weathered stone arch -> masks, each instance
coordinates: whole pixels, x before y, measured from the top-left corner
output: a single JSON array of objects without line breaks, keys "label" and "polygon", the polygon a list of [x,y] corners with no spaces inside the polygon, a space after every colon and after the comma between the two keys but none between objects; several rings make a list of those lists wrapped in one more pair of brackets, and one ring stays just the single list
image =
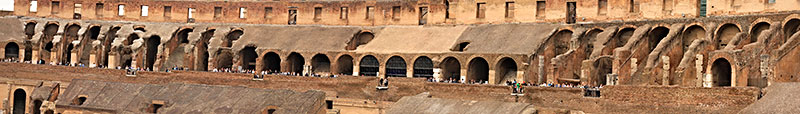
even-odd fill
[{"label": "weathered stone arch", "polygon": [[359,75],[366,76],[378,76],[378,75],[380,64],[378,60],[375,56],[369,55],[368,55],[361,57],[359,64]]},{"label": "weathered stone arch", "polygon": [[214,61],[216,62],[215,67],[216,68],[220,70],[227,68],[232,68],[233,64],[233,54],[228,50],[218,50],[215,55]]},{"label": "weathered stone arch", "polygon": [[451,79],[449,78],[456,79],[460,79],[461,77],[461,66],[462,66],[457,58],[453,57],[445,57],[439,64],[439,68],[441,68],[442,69],[441,74],[443,79]]},{"label": "weathered stone arch", "polygon": [[360,45],[363,45],[369,43],[373,38],[374,40],[374,34],[370,31],[366,31],[366,30],[358,33],[349,41],[347,46],[346,47],[347,50],[353,50],[357,49]]},{"label": "weathered stone arch", "polygon": [[770,28],[771,24],[768,22],[757,22],[751,27],[750,32],[750,36],[748,41],[750,42],[746,43],[742,43],[742,45],[745,45],[749,43],[757,42],[758,40],[758,38],[762,32]]},{"label": "weathered stone arch", "polygon": [[233,41],[235,41],[237,40],[244,34],[243,29],[239,29],[235,28],[232,30],[226,35],[222,42],[221,47],[231,47],[233,45]]},{"label": "weathered stone arch", "polygon": [[202,33],[200,38],[195,44],[195,55],[196,61],[194,65],[194,70],[203,71],[207,71],[209,59],[209,54],[208,50],[209,46],[209,40],[213,37],[216,30],[214,29],[208,29]]},{"label": "weathered stone arch", "polygon": [[113,26],[106,32],[105,36],[106,37],[101,40],[103,40],[101,46],[102,44],[103,52],[100,54],[102,58],[101,64],[105,65],[103,66],[108,66],[109,60],[110,51],[112,50],[112,45],[111,47],[112,42],[117,38],[116,33],[122,28],[118,26]]},{"label": "weathered stone arch", "polygon": [[503,83],[507,81],[522,81],[520,80],[515,80],[517,79],[517,75],[518,67],[516,62],[513,58],[505,57],[499,60],[496,64],[495,71],[496,75],[495,76],[496,81],[493,83]]},{"label": "weathered stone arch", "polygon": [[691,44],[694,40],[696,40],[701,39],[699,40],[705,39],[706,35],[706,29],[699,25],[692,25],[688,27],[687,28],[683,33],[682,43],[683,47],[682,46],[683,52],[685,52],[689,49],[687,49]]},{"label": "weathered stone arch", "polygon": [[251,46],[247,46],[245,47],[239,51],[239,60],[241,63],[242,69],[245,70],[255,70],[256,68],[256,60],[259,56],[256,52],[256,47]]},{"label": "weathered stone arch", "polygon": [[8,42],[10,43],[5,44],[4,51],[4,59],[12,59],[19,60],[19,51],[20,47],[17,43],[13,42]]},{"label": "weathered stone arch", "polygon": [[[488,63],[484,58],[480,57],[477,57],[470,60],[467,72],[467,80],[477,81],[481,81],[481,82],[485,81],[489,81],[489,68],[490,70]],[[492,83],[494,82],[489,82]]]},{"label": "weathered stone arch", "polygon": [[33,21],[29,22],[28,21],[25,25],[24,31],[26,35],[26,39],[33,39],[31,38],[35,35],[36,25],[37,23]]},{"label": "weathered stone arch", "polygon": [[670,30],[668,27],[663,26],[659,26],[654,28],[649,32],[648,37],[650,38],[646,40],[648,40],[648,48],[649,48],[648,52],[652,52],[660,42],[663,39],[668,35]]},{"label": "weathered stone arch", "polygon": [[267,52],[267,53],[263,55],[262,62],[262,66],[264,71],[271,72],[280,72],[281,70],[281,60],[280,55],[274,52]]},{"label": "weathered stone arch", "polygon": [[585,61],[585,59],[589,59],[592,54],[592,52],[594,49],[594,43],[597,39],[597,36],[604,31],[603,29],[599,28],[595,28],[590,30],[583,35],[585,36],[580,37],[578,41],[579,43],[578,51],[580,51],[582,52],[578,54],[578,57],[582,57]]},{"label": "weathered stone arch", "polygon": [[84,37],[81,41],[80,43],[81,45],[79,47],[81,51],[80,50],[81,53],[79,54],[80,58],[79,62],[85,64],[89,64],[90,55],[93,50],[94,50],[93,41],[97,40],[100,34],[101,30],[101,26],[97,25],[91,25],[86,33],[84,33]]},{"label": "weathered stone arch", "polygon": [[433,71],[434,66],[433,62],[429,57],[425,56],[420,56],[415,59],[413,69],[413,77],[433,77],[434,72]]},{"label": "weathered stone arch", "polygon": [[387,78],[388,77],[405,77],[406,75],[407,70],[406,69],[407,65],[405,61],[402,57],[398,56],[391,56],[387,61],[385,65],[385,70]]},{"label": "weathered stone arch", "polygon": [[326,54],[317,54],[312,57],[311,62],[312,69],[311,69],[313,73],[331,73],[331,62],[329,58]]},{"label": "weathered stone arch", "polygon": [[741,32],[740,26],[739,28],[738,25],[730,23],[726,23],[726,24],[721,25],[717,30],[715,38],[711,40],[715,45],[716,43],[716,50],[721,49],[725,47],[733,39],[737,33]]},{"label": "weathered stone arch", "polygon": [[337,58],[336,63],[336,68],[335,73],[346,75],[352,75],[353,73],[353,64],[354,60],[352,56],[345,54],[342,55]]},{"label": "weathered stone arch", "polygon": [[595,85],[606,85],[607,80],[607,76],[608,74],[612,74],[613,64],[613,58],[610,56],[602,56],[598,58],[597,58],[592,65],[593,65],[595,74],[591,74],[595,82],[592,83]]},{"label": "weathered stone arch", "polygon": [[286,59],[286,63],[285,66],[282,67],[287,70],[286,71],[286,72],[301,73],[304,71],[303,67],[305,64],[305,60],[303,56],[299,53],[295,52],[293,52],[289,54]]}]

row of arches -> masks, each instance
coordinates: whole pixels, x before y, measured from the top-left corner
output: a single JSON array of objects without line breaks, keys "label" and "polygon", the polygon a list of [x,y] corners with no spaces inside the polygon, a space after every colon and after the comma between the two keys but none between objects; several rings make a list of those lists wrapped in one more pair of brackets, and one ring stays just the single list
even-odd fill
[{"label": "row of arches", "polygon": [[[447,57],[437,64],[430,58],[426,56],[421,56],[412,61],[399,56],[392,56],[384,61],[379,60],[376,56],[370,55],[366,55],[355,61],[353,56],[345,54],[333,58],[325,54],[316,54],[311,57],[309,61],[305,61],[306,57],[296,52],[291,52],[284,58],[275,52],[266,52],[265,54],[259,55],[256,47],[249,46],[239,50],[237,59],[243,70],[253,70],[271,72],[305,73],[304,72],[310,73],[335,74],[350,75],[356,73],[361,76],[377,76],[383,74],[388,77],[434,77],[434,69],[440,68],[441,78],[448,79],[461,79],[462,73],[461,62],[457,59],[453,57]],[[466,80],[478,80],[489,81],[489,63],[483,57],[477,57],[469,61],[467,72]],[[499,77],[496,82],[516,80],[518,71],[517,62],[511,58],[506,57],[500,60],[495,67],[496,72]],[[221,52],[216,56],[217,62],[215,68],[234,68],[234,56],[229,53]]]}]

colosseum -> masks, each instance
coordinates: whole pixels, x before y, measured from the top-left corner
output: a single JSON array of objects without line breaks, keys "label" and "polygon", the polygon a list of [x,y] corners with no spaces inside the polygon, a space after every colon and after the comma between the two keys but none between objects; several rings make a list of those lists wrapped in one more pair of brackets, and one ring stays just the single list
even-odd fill
[{"label": "colosseum", "polygon": [[0,96],[0,114],[158,113],[179,114],[221,113],[270,114],[527,114],[640,113],[800,113],[800,46],[800,1],[796,0],[10,0],[14,10],[0,12],[0,59]]}]

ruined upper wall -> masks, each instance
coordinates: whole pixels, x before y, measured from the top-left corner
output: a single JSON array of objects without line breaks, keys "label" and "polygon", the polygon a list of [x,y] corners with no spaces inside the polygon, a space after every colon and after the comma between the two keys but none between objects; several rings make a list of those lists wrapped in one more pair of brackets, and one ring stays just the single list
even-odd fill
[{"label": "ruined upper wall", "polygon": [[466,1],[452,0],[414,0],[408,1],[386,0],[347,0],[325,1],[314,0],[308,1],[280,0],[196,1],[168,0],[138,1],[132,0],[117,0],[113,1],[93,0],[39,0],[34,2],[30,0],[15,0],[15,6],[14,15],[42,17],[75,18],[94,20],[113,20],[136,21],[165,22],[188,22],[192,19],[198,23],[242,23],[286,25],[292,23],[300,25],[355,25],[359,26],[392,25],[485,24],[507,23],[566,22],[588,22],[622,20],[628,21],[634,20],[701,17],[705,15],[712,16],[720,16],[798,10],[797,1],[785,0],[777,0],[773,3],[765,0],[757,1],[734,0],[722,1],[708,1],[707,6],[701,6],[698,0],[544,0],[531,1],[499,0],[470,0]]}]

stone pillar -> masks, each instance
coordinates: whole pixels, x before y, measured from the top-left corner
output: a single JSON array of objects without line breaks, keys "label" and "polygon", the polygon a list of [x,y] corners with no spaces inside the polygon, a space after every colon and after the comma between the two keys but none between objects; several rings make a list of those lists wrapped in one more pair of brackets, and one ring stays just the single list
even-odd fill
[{"label": "stone pillar", "polygon": [[353,71],[352,75],[355,76],[359,76],[360,74],[359,75],[360,69],[360,67],[356,64],[354,64],[353,67]]},{"label": "stone pillar", "polygon": [[[519,81],[525,81],[525,70],[517,70],[516,73],[516,77],[517,75],[516,80]],[[528,83],[530,83],[529,81]]]},{"label": "stone pillar", "polygon": [[663,56],[661,57],[663,65],[662,66],[662,85],[670,85],[670,81],[669,76],[671,72],[670,71],[670,64],[669,60],[670,60],[669,56]]},{"label": "stone pillar", "polygon": [[303,64],[303,69],[302,74],[304,75],[313,74],[312,65],[311,67],[310,63],[307,62],[304,66]]},{"label": "stone pillar", "polygon": [[713,78],[712,74],[705,74],[705,77],[703,79],[703,87],[713,87]]},{"label": "stone pillar", "polygon": [[[767,84],[758,87],[766,87],[770,85],[771,84],[769,80],[771,78],[769,78],[771,74],[772,70],[770,69],[769,62],[769,55],[765,54],[760,56],[760,62],[761,62],[759,67],[760,67],[761,76],[758,78],[764,79],[766,80],[761,80],[758,82],[765,83]],[[759,85],[761,85],[760,83]]]},{"label": "stone pillar", "polygon": [[31,59],[31,63],[35,63],[40,61],[38,61],[40,58],[40,51],[36,49],[34,49],[32,50]]},{"label": "stone pillar", "polygon": [[60,55],[56,52],[58,51],[52,51],[50,55],[50,60],[49,58],[48,63],[56,63],[60,62],[60,61],[57,56]]},{"label": "stone pillar", "polygon": [[495,69],[489,69],[488,76],[489,85],[490,84],[498,84],[498,80],[500,79],[497,78]]},{"label": "stone pillar", "polygon": [[109,69],[113,69],[117,67],[119,62],[117,61],[119,61],[117,55],[113,55],[109,54],[108,57],[108,67]]},{"label": "stone pillar", "polygon": [[93,67],[91,68],[97,67],[98,62],[97,62],[98,60],[97,55],[94,53],[90,53],[89,58],[89,67]]},{"label": "stone pillar", "polygon": [[406,69],[406,75],[408,78],[412,78],[414,77],[414,73],[413,66],[412,64],[407,64],[408,67]]},{"label": "stone pillar", "polygon": [[386,62],[382,62],[384,63],[379,66],[379,70],[378,70],[379,72],[377,73],[377,77],[380,77],[385,78],[386,76],[385,77],[386,69]]},{"label": "stone pillar", "polygon": [[24,48],[20,48],[18,52],[19,52],[18,54],[18,58],[17,60],[21,62],[23,62],[25,57],[26,57],[26,53],[25,55],[26,51],[25,53],[25,48],[29,48],[31,47],[26,47]]},{"label": "stone pillar", "polygon": [[703,87],[703,55],[699,54],[696,55],[695,65],[696,85],[698,87]]},{"label": "stone pillar", "polygon": [[78,64],[80,57],[78,55],[77,51],[72,51],[74,52],[70,52],[71,57],[70,60],[70,65],[74,66]]},{"label": "stone pillar", "polygon": [[545,79],[544,64],[544,56],[538,56],[538,69],[537,69],[539,73],[538,76],[538,82],[536,83],[545,83]]},{"label": "stone pillar", "polygon": [[[461,67],[463,68],[460,69],[460,73],[461,77],[460,75],[460,80],[467,80],[467,76],[468,68]],[[473,80],[476,81],[478,80]]]},{"label": "stone pillar", "polygon": [[616,74],[606,74],[606,84],[609,85],[617,85],[618,79],[618,75]]}]

